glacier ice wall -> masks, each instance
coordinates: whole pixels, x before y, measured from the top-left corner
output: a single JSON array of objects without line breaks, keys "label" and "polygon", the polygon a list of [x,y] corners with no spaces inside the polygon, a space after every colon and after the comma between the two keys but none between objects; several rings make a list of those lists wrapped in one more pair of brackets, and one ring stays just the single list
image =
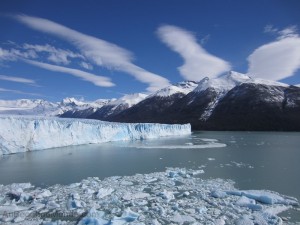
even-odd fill
[{"label": "glacier ice wall", "polygon": [[75,145],[103,143],[103,142],[127,140],[135,140],[155,138],[166,136],[184,135],[192,133],[190,124],[179,125],[179,124],[170,125],[162,124],[138,123],[122,123],[106,122],[97,120],[75,119],[67,119],[48,117],[9,116],[8,116],[0,116],[0,154],[6,154],[51,148]]}]

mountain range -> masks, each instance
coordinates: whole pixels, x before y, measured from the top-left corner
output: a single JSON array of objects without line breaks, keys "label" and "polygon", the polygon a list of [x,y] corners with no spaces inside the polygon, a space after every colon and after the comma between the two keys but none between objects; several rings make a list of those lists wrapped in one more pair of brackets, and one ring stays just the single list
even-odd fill
[{"label": "mountain range", "polygon": [[100,99],[93,102],[86,102],[77,100],[73,98],[67,98],[60,102],[54,103],[42,100],[31,100],[25,99],[9,101],[0,100],[0,114],[12,114],[54,116],[77,118],[85,118],[119,122],[144,122],[167,123],[191,123],[193,130],[236,130],[259,131],[300,131],[300,87],[273,81],[260,79],[255,79],[243,74],[232,71],[225,75],[217,78],[204,78],[200,82],[186,81],[169,86],[149,95],[141,93],[126,95],[118,99]]}]

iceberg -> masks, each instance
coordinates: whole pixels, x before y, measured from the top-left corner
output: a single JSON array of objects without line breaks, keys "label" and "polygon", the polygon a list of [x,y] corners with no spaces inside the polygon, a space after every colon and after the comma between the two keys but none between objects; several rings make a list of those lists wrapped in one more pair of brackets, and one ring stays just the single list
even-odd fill
[{"label": "iceberg", "polygon": [[137,123],[125,123],[107,122],[96,120],[59,118],[51,117],[12,116],[0,116],[0,154],[7,154],[52,148],[75,145],[90,144],[95,144],[113,141],[138,140],[180,135],[186,135],[191,134],[191,128],[190,124],[175,124],[171,125],[167,124]]}]

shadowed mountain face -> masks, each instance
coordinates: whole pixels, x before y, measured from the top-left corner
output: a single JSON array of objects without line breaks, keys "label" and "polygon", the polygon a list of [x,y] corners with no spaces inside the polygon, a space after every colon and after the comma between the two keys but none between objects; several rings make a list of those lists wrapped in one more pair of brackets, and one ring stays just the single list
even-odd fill
[{"label": "shadowed mountain face", "polygon": [[284,130],[289,131],[300,130],[300,88],[291,86],[289,87],[269,86],[261,84],[246,83],[238,86],[229,91],[225,96],[219,99],[220,94],[215,90],[210,88],[200,92],[192,92],[183,97],[179,98],[174,97],[166,99],[156,99],[146,100],[123,112],[108,119],[112,121],[131,122],[149,122],[172,123],[191,123],[194,130],[254,130],[258,131],[269,130],[273,130],[277,131]]},{"label": "shadowed mountain face", "polygon": [[300,98],[300,88],[288,87],[269,86],[258,84],[242,84],[228,92],[228,94],[222,98],[210,117],[207,122],[210,128],[210,129],[225,130],[300,130],[300,106],[299,102]]},{"label": "shadowed mountain face", "polygon": [[191,123],[193,130],[223,130],[276,131],[300,131],[300,88],[295,86],[291,86],[281,83],[258,79],[254,79],[242,74],[232,72],[225,76],[219,78],[211,79],[206,78],[198,83],[192,82],[184,82],[162,89],[155,93],[134,104],[128,105],[124,104],[116,105],[105,105],[96,110],[87,109],[83,112],[66,112],[61,116],[68,117],[81,117],[120,122],[143,122],[172,123]]}]

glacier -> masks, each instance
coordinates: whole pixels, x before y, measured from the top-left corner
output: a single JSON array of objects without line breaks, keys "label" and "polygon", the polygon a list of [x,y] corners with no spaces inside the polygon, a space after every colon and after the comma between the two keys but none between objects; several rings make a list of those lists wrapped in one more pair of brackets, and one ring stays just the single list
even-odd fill
[{"label": "glacier", "polygon": [[14,116],[4,116],[0,116],[0,154],[7,154],[60,147],[67,146],[87,144],[96,144],[105,142],[116,141],[134,140],[149,139],[169,136],[186,135],[191,134],[191,124],[175,124],[171,125],[165,124],[139,123],[125,123],[107,122],[96,120],[59,118],[51,117]]}]

